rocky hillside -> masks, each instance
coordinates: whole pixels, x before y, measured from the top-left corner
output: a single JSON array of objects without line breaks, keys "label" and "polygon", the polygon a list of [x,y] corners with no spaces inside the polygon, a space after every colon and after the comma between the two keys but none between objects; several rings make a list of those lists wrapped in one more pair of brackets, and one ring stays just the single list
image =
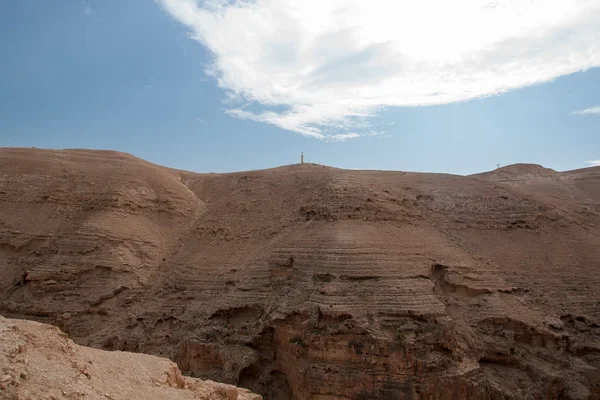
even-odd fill
[{"label": "rocky hillside", "polygon": [[30,321],[6,319],[0,316],[0,399],[50,399],[129,400],[163,399],[182,400],[261,400],[260,396],[232,386],[183,376],[177,366],[171,361],[154,356],[122,352],[109,352],[76,345],[62,332],[55,327]]},{"label": "rocky hillside", "polygon": [[343,170],[308,164],[229,174],[198,174],[159,167],[123,153],[79,150],[63,151],[3,149],[0,155],[0,312],[5,316],[33,319],[59,326],[79,344],[105,349],[141,352],[171,358],[188,375],[244,386],[268,399],[340,400],[347,399],[600,399],[600,167],[562,173],[524,164],[470,177],[436,174]]}]

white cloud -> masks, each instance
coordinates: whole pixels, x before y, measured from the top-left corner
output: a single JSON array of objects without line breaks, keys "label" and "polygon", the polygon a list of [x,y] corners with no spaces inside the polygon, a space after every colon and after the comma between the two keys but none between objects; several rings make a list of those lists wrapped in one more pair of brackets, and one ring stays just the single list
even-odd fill
[{"label": "white cloud", "polygon": [[387,107],[444,104],[498,94],[508,90],[551,80],[557,77],[600,65],[600,2],[596,0],[566,0],[556,1],[534,0],[431,0],[409,1],[369,0],[252,0],[158,0],[172,16],[190,29],[192,37],[212,52],[214,59],[208,71],[227,92],[229,104],[252,101],[263,105],[267,111],[252,112],[233,106],[228,112],[231,116],[268,123],[315,138],[337,140],[352,138],[370,129],[366,120]]},{"label": "white cloud", "polygon": [[573,110],[572,114],[580,115],[591,114],[600,114],[600,106],[596,106],[598,107],[593,107],[582,110],[574,111]]},{"label": "white cloud", "polygon": [[82,13],[87,16],[94,14],[95,12],[94,10],[89,3],[85,2],[83,2],[83,6]]},{"label": "white cloud", "polygon": [[348,133],[344,134],[337,134],[329,135],[327,138],[332,141],[343,141],[349,139],[358,138],[360,135],[357,133]]},{"label": "white cloud", "polygon": [[591,165],[592,166],[600,166],[600,160],[594,160],[592,161],[586,161],[586,163]]}]

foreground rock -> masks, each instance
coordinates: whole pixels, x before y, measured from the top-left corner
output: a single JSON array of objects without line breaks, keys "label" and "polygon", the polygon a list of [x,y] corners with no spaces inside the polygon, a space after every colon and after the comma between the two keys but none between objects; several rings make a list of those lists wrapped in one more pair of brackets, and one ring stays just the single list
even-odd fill
[{"label": "foreground rock", "polygon": [[173,399],[190,400],[194,399],[215,400],[261,400],[260,396],[249,393],[249,391],[231,386],[182,376],[176,364],[168,360],[154,356],[124,352],[111,352],[84,347],[74,344],[65,334],[55,327],[31,321],[15,320],[0,317],[0,399],[75,399],[122,400]]},{"label": "foreground rock", "polygon": [[149,353],[175,360],[185,374],[246,387],[268,399],[346,400],[351,399],[600,399],[600,167],[561,173],[533,165],[515,165],[477,176],[371,171],[350,171],[308,164],[229,174],[198,174],[164,168],[122,153],[79,150],[59,151],[5,149],[0,151],[0,308],[4,316],[33,319],[57,325],[77,343],[98,348]]}]

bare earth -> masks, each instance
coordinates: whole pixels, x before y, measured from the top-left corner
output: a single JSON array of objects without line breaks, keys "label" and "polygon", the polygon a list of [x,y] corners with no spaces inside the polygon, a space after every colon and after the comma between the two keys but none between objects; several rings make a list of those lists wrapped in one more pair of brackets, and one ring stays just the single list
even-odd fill
[{"label": "bare earth", "polygon": [[166,359],[150,355],[121,352],[110,352],[76,345],[62,332],[56,327],[31,321],[5,319],[0,316],[0,399],[54,399],[127,400],[137,399],[210,400],[260,400],[260,396],[251,394],[246,390],[227,385],[183,376],[175,363]]},{"label": "bare earth", "polygon": [[229,174],[199,174],[160,167],[123,153],[81,150],[0,149],[0,313],[6,317],[31,319],[59,326],[78,344],[104,349],[140,352],[171,358],[185,374],[246,387],[268,399],[600,399],[600,167],[560,173],[534,165],[516,165],[474,176],[373,171],[350,171],[308,164]]}]

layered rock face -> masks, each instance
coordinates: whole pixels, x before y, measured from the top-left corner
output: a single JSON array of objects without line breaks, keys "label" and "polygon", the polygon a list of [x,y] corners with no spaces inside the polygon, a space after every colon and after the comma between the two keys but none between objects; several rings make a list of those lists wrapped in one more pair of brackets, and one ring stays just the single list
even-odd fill
[{"label": "layered rock face", "polygon": [[341,170],[312,164],[294,165],[269,170],[227,174],[199,174],[163,168],[122,153],[77,150],[63,151],[3,149],[0,154],[0,312],[7,316],[32,319],[57,325],[80,344],[106,349],[142,352],[171,358],[188,375],[235,384],[272,399],[600,399],[600,167],[562,173],[530,165],[516,165],[476,176]]}]

